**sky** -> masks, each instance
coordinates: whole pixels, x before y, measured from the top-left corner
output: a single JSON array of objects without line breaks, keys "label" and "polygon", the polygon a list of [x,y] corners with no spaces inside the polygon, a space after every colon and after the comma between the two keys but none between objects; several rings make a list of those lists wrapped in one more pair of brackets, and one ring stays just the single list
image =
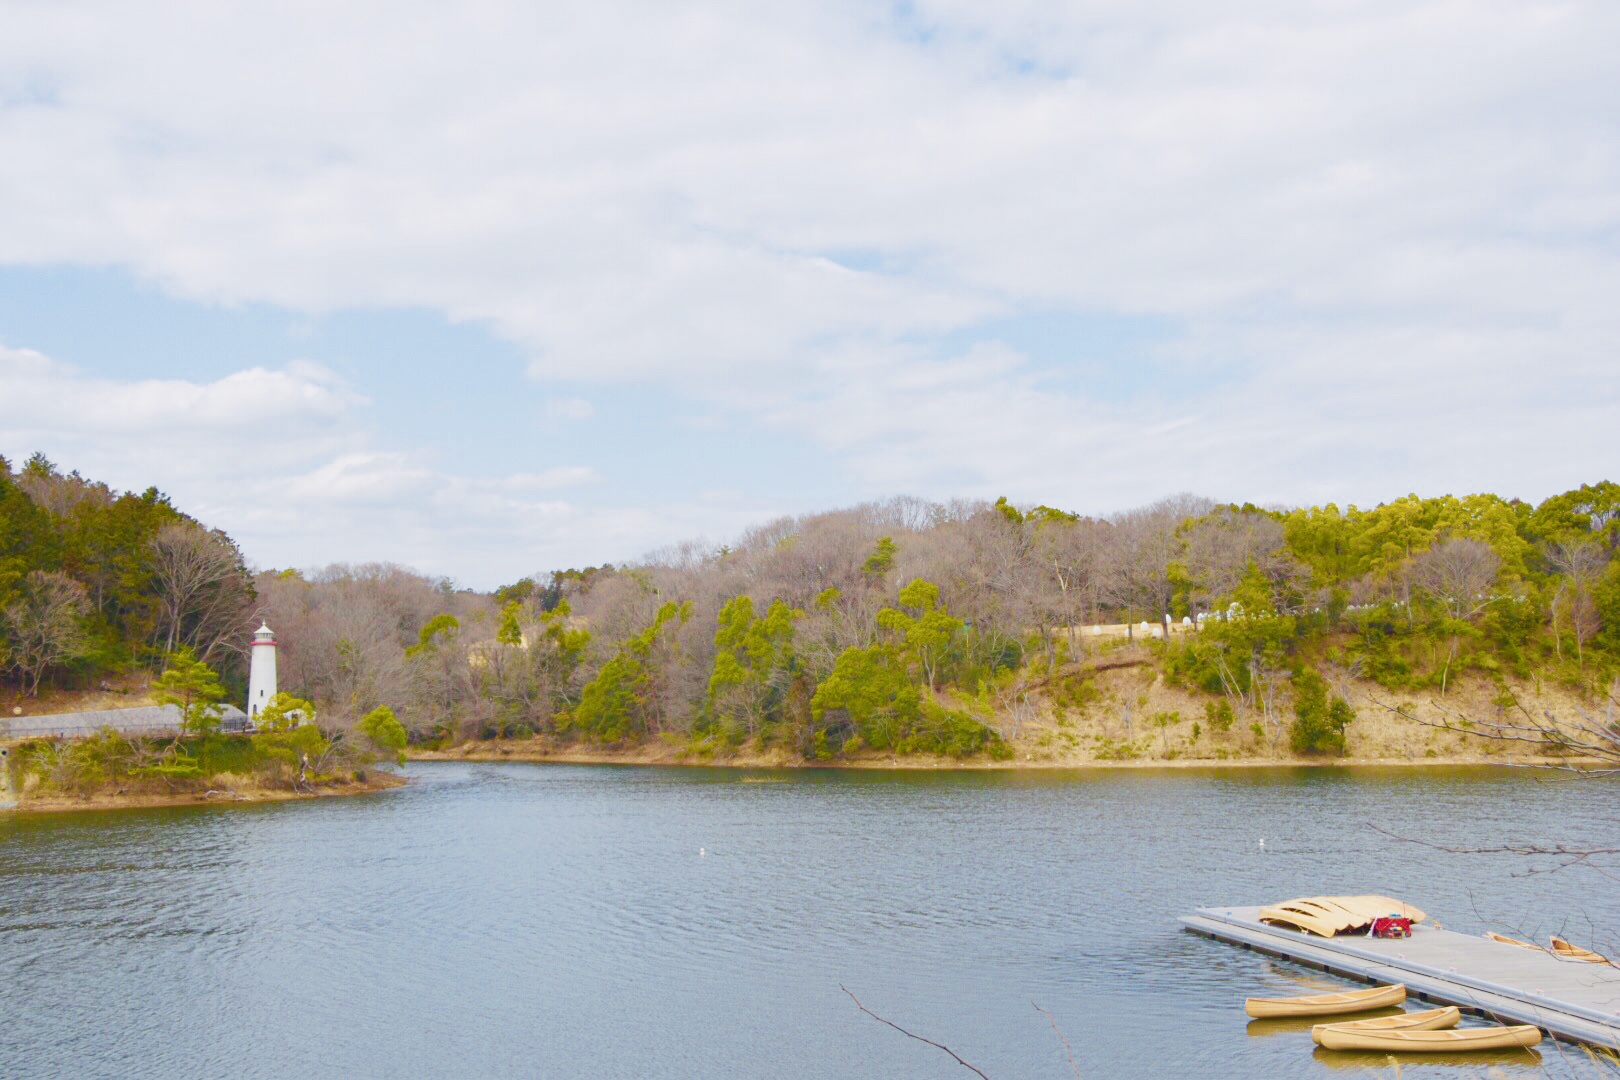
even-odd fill
[{"label": "sky", "polygon": [[1620,6],[1606,0],[1141,0],[853,3],[824,0],[262,4],[0,2],[0,453],[17,465],[32,452],[120,488],[160,487],[184,510],[230,533],[258,568],[392,560],[481,589],[554,568],[626,560],[688,537],[722,541],[761,521],[894,495],[996,498],[1104,515],[1180,491],[1261,504],[1376,503],[1403,495],[1488,491],[1532,500],[1614,475],[1620,410],[1620,72]]}]

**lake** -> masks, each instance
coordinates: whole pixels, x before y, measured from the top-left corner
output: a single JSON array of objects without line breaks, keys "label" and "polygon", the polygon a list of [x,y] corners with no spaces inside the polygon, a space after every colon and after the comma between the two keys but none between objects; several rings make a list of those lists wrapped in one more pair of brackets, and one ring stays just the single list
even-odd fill
[{"label": "lake", "polygon": [[[1615,836],[1614,788],[1605,782],[1546,782],[1525,771],[1478,769],[1197,769],[1073,772],[791,771],[415,763],[410,787],[375,796],[284,804],[0,818],[0,1074],[10,1077],[972,1077],[942,1053],[861,1015],[839,984],[893,1022],[946,1044],[997,1080],[1073,1076],[1044,1007],[1069,1039],[1081,1077],[1298,1077],[1394,1072],[1374,1061],[1313,1050],[1305,1026],[1250,1027],[1241,999],[1346,986],[1340,980],[1182,932],[1175,919],[1198,906],[1272,901],[1302,894],[1382,892],[1415,902],[1451,928],[1613,941],[1620,917],[1613,881],[1583,869],[1526,876],[1523,858],[1450,854],[1387,839],[1369,825],[1457,846],[1516,839],[1611,842]],[[1521,1056],[1487,1059],[1503,1076],[1542,1075]],[[1405,1068],[1404,1076],[1485,1075],[1443,1064]],[[1543,1064],[1568,1067],[1545,1042]]]}]

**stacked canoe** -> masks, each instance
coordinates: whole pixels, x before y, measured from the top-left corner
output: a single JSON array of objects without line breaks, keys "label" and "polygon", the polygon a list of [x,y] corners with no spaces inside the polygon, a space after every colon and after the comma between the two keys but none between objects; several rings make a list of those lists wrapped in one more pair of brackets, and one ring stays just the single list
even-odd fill
[{"label": "stacked canoe", "polygon": [[1376,895],[1324,896],[1298,898],[1262,908],[1258,918],[1267,924],[1287,926],[1323,937],[1332,937],[1342,934],[1365,933],[1378,918],[1394,915],[1406,918],[1414,925],[1427,919],[1423,911],[1394,898]]}]

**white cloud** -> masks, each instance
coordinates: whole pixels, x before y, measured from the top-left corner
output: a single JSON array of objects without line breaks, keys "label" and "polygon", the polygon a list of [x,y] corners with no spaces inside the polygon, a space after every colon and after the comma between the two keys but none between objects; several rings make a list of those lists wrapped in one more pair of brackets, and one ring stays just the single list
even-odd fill
[{"label": "white cloud", "polygon": [[[122,262],[186,295],[326,309],[357,304],[419,304],[491,322],[535,350],[537,373],[583,378],[791,369],[827,339],[924,334],[1032,302],[1207,317],[1264,301],[1343,314],[1423,306],[1440,319],[1565,316],[1614,293],[1615,256],[1600,234],[1616,222],[1617,145],[1602,103],[1618,89],[1602,44],[1620,32],[1620,13],[1605,3],[1281,5],[919,4],[906,27],[870,23],[868,14],[832,3],[659,5],[622,0],[569,14],[517,5],[404,17],[390,6],[166,19],[152,7],[50,5],[18,11],[0,62],[7,84],[49,86],[45,100],[0,111],[0,132],[13,151],[0,232],[0,258]],[[842,250],[881,252],[906,272],[854,272],[824,257]],[[931,45],[907,39],[912,25],[928,28]]]},{"label": "white cloud", "polygon": [[352,393],[334,373],[309,362],[297,362],[278,372],[254,366],[209,383],[152,379],[117,381],[92,376],[53,361],[33,350],[0,347],[0,399],[6,403],[9,428],[41,432],[91,429],[109,433],[146,434],[160,438],[177,428],[187,432],[231,432],[246,435],[264,427],[288,425],[306,430],[327,427],[364,399]]},{"label": "white cloud", "polygon": [[598,484],[602,477],[590,466],[562,464],[539,470],[472,476],[446,471],[419,454],[377,449],[363,418],[366,401],[328,370],[300,361],[282,370],[246,369],[206,383],[177,380],[117,380],[90,376],[33,351],[0,347],[0,451],[16,464],[38,449],[60,464],[120,489],[142,490],[155,482],[181,509],[236,537],[250,560],[277,565],[313,566],[335,561],[396,560],[484,587],[577,559],[580,549],[601,546],[619,559],[695,530],[694,514],[680,507],[649,507],[635,513],[590,510],[557,499],[553,492]]},{"label": "white cloud", "polygon": [[[120,265],[185,297],[323,310],[402,305],[485,322],[527,350],[534,376],[577,384],[649,381],[698,427],[726,428],[737,410],[835,450],[868,488],[975,486],[1055,500],[1119,504],[1184,487],[1262,498],[1379,497],[1410,488],[1472,486],[1545,494],[1608,458],[1597,434],[1620,421],[1612,380],[1620,330],[1620,142],[1612,123],[1620,8],[1600,0],[1376,0],[1355,4],[922,0],[896,9],[810,0],[775,3],[610,1],[581,7],[488,3],[473,11],[366,4],[241,9],[60,3],[12,9],[0,47],[0,262]],[[388,503],[420,490],[544,532],[565,512],[519,495],[597,480],[566,464],[485,488],[355,436],[348,392],[324,373],[247,371],[212,384],[139,383],[118,394],[84,378],[81,418],[107,431],[219,425],[258,402],[309,425],[296,482],[312,501]],[[1004,345],[935,346],[938,336],[1029,310],[1154,317],[1185,332],[1155,354],[1156,391],[1123,397],[1052,374]],[[24,360],[7,353],[3,376],[47,430],[58,413]],[[590,401],[555,397],[542,410],[553,423],[591,419]]]},{"label": "white cloud", "polygon": [[594,409],[589,401],[576,397],[548,398],[543,407],[544,414],[548,419],[556,421],[583,421],[591,418],[594,414]]}]

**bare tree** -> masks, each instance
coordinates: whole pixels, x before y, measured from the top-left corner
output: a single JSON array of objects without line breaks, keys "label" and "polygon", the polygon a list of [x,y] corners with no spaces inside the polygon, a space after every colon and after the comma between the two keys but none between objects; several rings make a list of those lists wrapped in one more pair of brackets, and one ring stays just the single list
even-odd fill
[{"label": "bare tree", "polygon": [[1195,520],[1180,529],[1183,546],[1182,560],[1192,581],[1191,605],[1200,610],[1210,610],[1217,600],[1233,593],[1252,564],[1273,584],[1273,593],[1301,593],[1309,571],[1288,553],[1283,524],[1273,516],[1260,511],[1225,508]]},{"label": "bare tree", "polygon": [[1562,637],[1559,624],[1562,613],[1575,640],[1578,663],[1584,664],[1584,645],[1602,627],[1593,594],[1594,588],[1605,572],[1608,562],[1602,547],[1595,542],[1575,543],[1560,543],[1549,545],[1546,555],[1549,564],[1559,576],[1559,585],[1550,604],[1553,636],[1558,656],[1562,660]]},{"label": "bare tree", "polygon": [[36,696],[43,674],[51,667],[84,654],[86,643],[83,620],[89,609],[87,592],[82,584],[60,572],[32,571],[23,580],[19,597],[0,612],[10,664],[19,674],[26,696]]},{"label": "bare tree", "polygon": [[1501,567],[1501,557],[1487,544],[1478,540],[1454,537],[1444,540],[1413,559],[1408,571],[1412,582],[1442,605],[1453,619],[1465,620],[1483,611],[1492,601],[1491,591]]},{"label": "bare tree", "polygon": [[1441,694],[1445,694],[1451,666],[1456,660],[1460,641],[1457,624],[1475,617],[1499,598],[1492,591],[1501,567],[1501,558],[1487,543],[1469,538],[1448,538],[1413,559],[1407,569],[1407,579],[1441,605],[1453,622],[1449,635],[1446,658],[1441,680]]},{"label": "bare tree", "polygon": [[1113,587],[1111,601],[1124,610],[1127,619],[1147,617],[1156,622],[1169,610],[1173,594],[1167,567],[1180,556],[1181,544],[1177,532],[1185,523],[1208,514],[1216,506],[1211,500],[1185,493],[1115,516],[1108,554]]},{"label": "bare tree", "polygon": [[151,565],[159,601],[159,613],[153,645],[167,655],[183,644],[191,647],[206,663],[239,637],[251,611],[252,587],[238,548],[222,531],[211,531],[191,522],[176,522],[162,527],[150,542]]}]

